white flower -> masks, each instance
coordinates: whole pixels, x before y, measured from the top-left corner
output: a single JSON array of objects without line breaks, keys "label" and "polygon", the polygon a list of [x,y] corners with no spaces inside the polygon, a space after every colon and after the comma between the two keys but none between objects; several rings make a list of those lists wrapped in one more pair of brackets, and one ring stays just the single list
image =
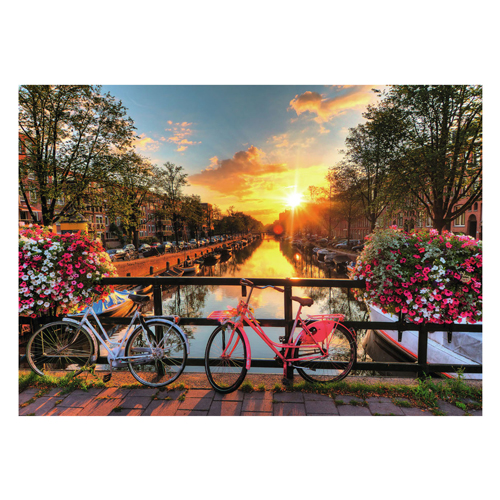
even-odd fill
[{"label": "white flower", "polygon": [[443,264],[446,263],[445,259],[442,257],[440,257],[440,260]]}]

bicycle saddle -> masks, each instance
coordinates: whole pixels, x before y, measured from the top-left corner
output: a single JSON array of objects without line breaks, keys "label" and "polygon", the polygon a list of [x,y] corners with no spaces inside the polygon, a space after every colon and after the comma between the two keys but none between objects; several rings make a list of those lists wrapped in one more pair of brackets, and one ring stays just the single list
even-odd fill
[{"label": "bicycle saddle", "polygon": [[128,297],[130,299],[135,303],[139,304],[140,303],[145,303],[149,301],[150,299],[151,298],[147,295],[130,294]]},{"label": "bicycle saddle", "polygon": [[302,297],[292,296],[291,298],[292,300],[297,302],[303,306],[308,307],[313,305],[314,301],[312,298],[306,297]]}]

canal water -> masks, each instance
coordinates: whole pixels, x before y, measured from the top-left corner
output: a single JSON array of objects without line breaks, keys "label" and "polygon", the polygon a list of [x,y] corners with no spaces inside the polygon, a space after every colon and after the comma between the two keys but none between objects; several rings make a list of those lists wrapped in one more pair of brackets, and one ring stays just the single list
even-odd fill
[{"label": "canal water", "polygon": [[[256,240],[244,248],[235,252],[229,259],[209,267],[202,267],[198,276],[253,278],[291,278],[295,277],[314,278],[347,278],[342,274],[338,274],[324,264],[319,264],[308,255],[304,255],[295,250],[289,243],[270,238]],[[241,297],[241,286],[217,286],[187,285],[173,288],[163,292],[163,315],[173,314],[190,318],[206,318],[213,310],[224,310],[230,307],[236,307]],[[299,296],[307,296],[314,299],[314,305],[309,308],[303,308],[302,315],[314,314],[343,313],[348,320],[364,320],[368,317],[364,304],[353,299],[352,292],[338,288],[310,288],[294,287],[292,293]],[[283,294],[272,289],[260,290],[255,289],[252,294],[250,303],[253,307],[255,316],[260,319],[284,319],[284,299]],[[185,325],[184,329],[190,341],[190,357],[203,359],[207,341],[214,326],[195,326]],[[262,358],[273,358],[274,354],[250,328],[245,327],[251,346],[253,359]],[[278,337],[284,334],[284,328],[264,327],[271,340],[278,342]],[[364,360],[365,356],[362,350],[362,336],[365,332],[358,332],[358,359]],[[276,369],[253,368],[252,372],[281,372],[281,367]],[[203,371],[202,367],[188,367],[185,371]],[[293,302],[294,318],[299,304]]]}]

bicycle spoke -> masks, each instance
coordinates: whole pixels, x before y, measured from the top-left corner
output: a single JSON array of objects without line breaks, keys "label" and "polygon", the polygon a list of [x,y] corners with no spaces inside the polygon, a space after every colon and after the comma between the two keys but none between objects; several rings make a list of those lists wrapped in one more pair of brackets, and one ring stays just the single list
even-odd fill
[{"label": "bicycle spoke", "polygon": [[156,387],[167,385],[177,379],[185,367],[187,356],[187,347],[182,336],[173,326],[168,323],[153,320],[148,323],[148,328],[153,331],[156,338],[151,338],[149,334],[140,327],[131,335],[126,348],[126,358],[129,359],[128,365],[131,373],[138,381],[146,385]]}]

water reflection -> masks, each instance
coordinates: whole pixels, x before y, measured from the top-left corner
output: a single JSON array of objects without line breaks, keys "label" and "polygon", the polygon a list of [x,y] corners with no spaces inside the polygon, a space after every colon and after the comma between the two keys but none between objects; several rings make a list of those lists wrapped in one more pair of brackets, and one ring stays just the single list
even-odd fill
[{"label": "water reflection", "polygon": [[[310,255],[297,253],[291,245],[271,239],[259,239],[210,266],[201,266],[199,276],[250,278],[291,278],[295,277],[316,278],[345,278],[346,276],[335,272],[323,264],[319,265]],[[241,287],[229,286],[206,286],[190,285],[177,287],[165,293],[163,297],[163,314],[177,314],[178,316],[192,318],[205,318],[213,311],[236,306],[241,296]],[[293,295],[313,297],[315,303],[309,308],[304,308],[303,314],[344,313],[349,320],[364,320],[367,316],[364,305],[352,299],[352,295],[347,289],[331,288],[313,288],[293,287]],[[254,290],[251,300],[257,318],[268,319],[280,319],[284,317],[284,295],[272,289]],[[213,327],[193,326],[186,326],[185,331],[190,339],[191,357],[203,357],[206,344]],[[271,357],[271,352],[265,345],[251,330],[247,329],[252,346],[252,357]],[[278,337],[284,333],[281,328],[266,328],[266,332],[272,340],[278,341]],[[299,305],[294,301],[293,313],[295,316]],[[200,371],[200,367],[186,367],[192,371]]]}]

